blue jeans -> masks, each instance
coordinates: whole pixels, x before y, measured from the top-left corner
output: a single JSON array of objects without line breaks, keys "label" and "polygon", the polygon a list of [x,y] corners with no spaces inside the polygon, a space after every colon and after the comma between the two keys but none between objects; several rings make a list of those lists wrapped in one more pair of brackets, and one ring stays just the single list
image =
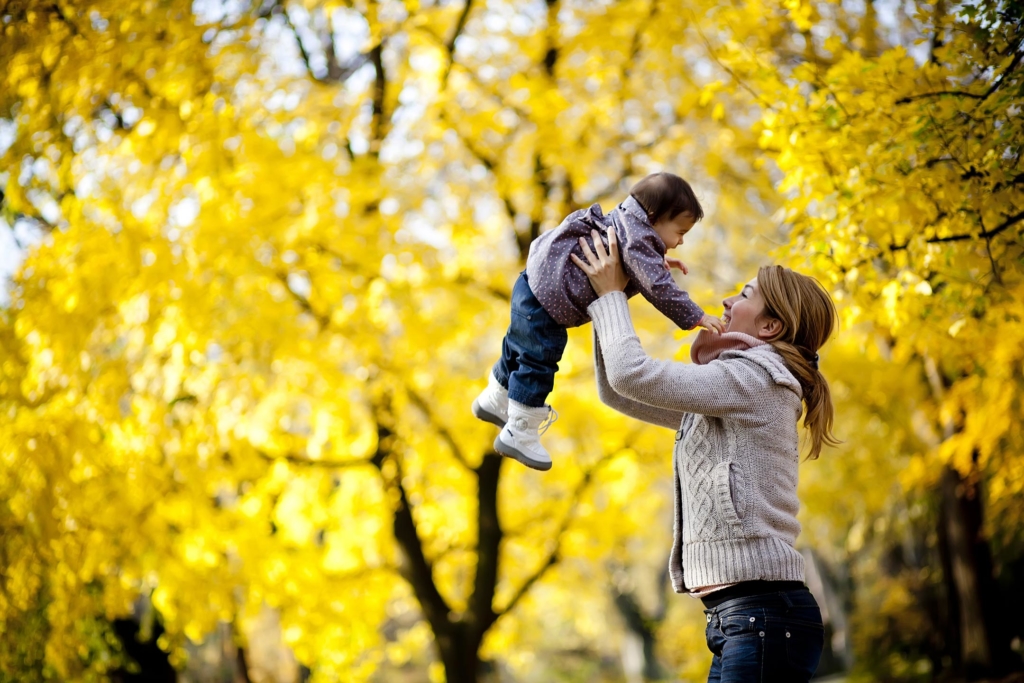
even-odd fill
[{"label": "blue jeans", "polygon": [[824,630],[819,608],[808,589],[798,589],[729,600],[705,612],[707,620],[706,642],[714,656],[708,678],[708,683],[798,683],[808,681],[816,669],[824,646]]},{"label": "blue jeans", "polygon": [[494,376],[509,393],[509,399],[531,407],[542,407],[553,387],[555,375],[567,342],[567,329],[559,324],[546,312],[529,287],[526,274],[522,272],[514,285],[511,298],[511,322],[502,344],[502,356],[493,369]]}]

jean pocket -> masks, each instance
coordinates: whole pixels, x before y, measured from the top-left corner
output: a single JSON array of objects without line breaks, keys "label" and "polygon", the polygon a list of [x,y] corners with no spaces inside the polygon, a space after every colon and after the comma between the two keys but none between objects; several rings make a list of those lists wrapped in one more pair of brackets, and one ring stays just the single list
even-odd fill
[{"label": "jean pocket", "polygon": [[783,628],[785,633],[787,663],[794,674],[806,679],[813,675],[817,668],[824,647],[824,630],[823,625],[787,619]]},{"label": "jean pocket", "polygon": [[792,626],[799,629],[807,629],[823,631],[824,627],[822,622],[818,620],[798,618],[787,616],[782,623],[786,626]]},{"label": "jean pocket", "polygon": [[765,620],[763,616],[758,616],[748,613],[735,613],[721,618],[720,630],[726,638],[734,638],[756,636],[764,633],[765,624]]}]

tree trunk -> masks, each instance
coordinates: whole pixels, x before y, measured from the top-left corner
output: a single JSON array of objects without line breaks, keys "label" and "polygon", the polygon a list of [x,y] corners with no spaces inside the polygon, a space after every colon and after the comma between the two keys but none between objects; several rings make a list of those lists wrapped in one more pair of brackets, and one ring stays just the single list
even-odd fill
[{"label": "tree trunk", "polygon": [[811,549],[801,551],[805,561],[805,582],[818,604],[821,611],[825,633],[825,638],[823,650],[817,671],[818,675],[837,673],[852,670],[854,663],[854,651],[849,629],[848,606],[851,602],[852,585],[844,567],[831,567]]},{"label": "tree trunk", "polygon": [[124,651],[138,666],[138,671],[133,673],[121,668],[110,672],[110,680],[116,683],[176,683],[177,673],[170,662],[168,654],[156,645],[157,638],[164,632],[159,622],[154,624],[149,638],[145,641],[139,641],[140,623],[134,618],[116,620],[112,622],[113,629],[122,644]]},{"label": "tree trunk", "polygon": [[1002,652],[996,615],[992,555],[987,539],[983,536],[983,514],[980,483],[965,481],[955,469],[947,467],[943,473],[941,483],[942,513],[940,517],[948,559],[944,564],[948,572],[946,579],[948,589],[955,598],[950,604],[952,617],[958,618],[959,659],[964,672],[970,679],[996,673]]},{"label": "tree trunk", "polygon": [[650,621],[644,617],[636,597],[631,592],[618,590],[614,593],[613,601],[626,627],[628,636],[627,647],[623,653],[623,667],[627,680],[632,682],[665,680],[666,676],[656,656],[656,635]]},{"label": "tree trunk", "polygon": [[948,530],[950,525],[948,507],[940,484],[940,492],[937,542],[944,580],[945,610],[945,653],[952,657],[952,671],[962,671],[963,667],[960,620],[960,611],[958,594],[953,579],[953,565],[952,552]]},{"label": "tree trunk", "polygon": [[623,620],[627,632],[622,652],[622,660],[623,670],[626,680],[632,683],[643,681],[661,681],[669,678],[656,655],[657,636],[656,629],[664,620],[667,609],[665,592],[669,586],[668,569],[667,564],[658,577],[658,601],[652,613],[645,615],[628,575],[628,570],[624,567],[612,572],[611,588],[613,603]]},{"label": "tree trunk", "polygon": [[465,624],[453,624],[451,629],[442,637],[436,637],[439,652],[445,671],[447,683],[477,683],[479,679],[480,663],[478,654],[479,642],[470,642],[474,640]]},{"label": "tree trunk", "polygon": [[[965,480],[956,469],[948,465],[944,468],[940,483],[940,516],[939,543],[943,558],[944,579],[949,596],[949,609],[951,622],[955,619],[956,638],[950,640],[959,642],[959,669],[971,679],[995,673],[1009,658],[1009,643],[1006,637],[1007,629],[998,626],[992,552],[983,530],[983,511],[977,450],[973,454],[973,470],[969,479]],[[942,374],[934,358],[926,355],[922,358],[924,370],[936,402],[941,405],[950,383]],[[960,427],[948,414],[942,421],[943,441],[951,439]],[[944,9],[944,2],[936,4],[936,11]]]}]

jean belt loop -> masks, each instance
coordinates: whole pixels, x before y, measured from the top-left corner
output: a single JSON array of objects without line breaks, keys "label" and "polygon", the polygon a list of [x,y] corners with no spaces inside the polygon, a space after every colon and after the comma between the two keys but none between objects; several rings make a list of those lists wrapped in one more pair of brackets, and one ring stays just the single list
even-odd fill
[{"label": "jean belt loop", "polygon": [[793,607],[793,603],[790,597],[786,591],[784,591],[779,593],[786,605],[787,609],[791,609]]}]

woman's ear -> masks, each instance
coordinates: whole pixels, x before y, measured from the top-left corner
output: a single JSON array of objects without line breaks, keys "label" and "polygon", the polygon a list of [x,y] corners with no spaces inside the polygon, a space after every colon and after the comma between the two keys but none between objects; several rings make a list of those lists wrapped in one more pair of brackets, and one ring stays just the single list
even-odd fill
[{"label": "woman's ear", "polygon": [[782,323],[777,319],[769,317],[763,317],[758,323],[757,337],[763,339],[774,339],[782,330]]}]

